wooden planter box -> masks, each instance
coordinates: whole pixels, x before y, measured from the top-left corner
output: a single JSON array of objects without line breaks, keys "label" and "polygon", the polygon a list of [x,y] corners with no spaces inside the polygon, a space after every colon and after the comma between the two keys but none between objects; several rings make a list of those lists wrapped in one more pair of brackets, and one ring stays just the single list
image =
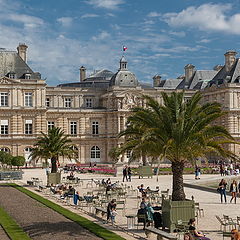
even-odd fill
[{"label": "wooden planter box", "polygon": [[58,173],[49,173],[47,176],[47,185],[50,186],[51,184],[55,185],[61,183],[61,173],[57,172]]},{"label": "wooden planter box", "polygon": [[140,178],[146,177],[145,176],[149,178],[150,176],[152,179],[153,174],[152,167],[150,166],[142,166],[138,168],[139,179]]},{"label": "wooden planter box", "polygon": [[195,203],[193,200],[179,201],[173,201],[169,199],[163,199],[162,206],[162,212],[163,226],[164,228],[168,228],[171,232],[173,232],[179,220],[180,220],[184,223],[187,224],[190,218],[194,218],[195,216]]}]

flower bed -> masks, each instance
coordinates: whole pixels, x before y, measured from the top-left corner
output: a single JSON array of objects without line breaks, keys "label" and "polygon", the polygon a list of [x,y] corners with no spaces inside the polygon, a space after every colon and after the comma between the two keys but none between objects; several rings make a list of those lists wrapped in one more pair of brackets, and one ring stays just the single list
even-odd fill
[{"label": "flower bed", "polygon": [[94,167],[86,167],[84,168],[79,168],[79,171],[82,172],[90,172],[94,173],[107,174],[113,174],[115,173],[115,169],[114,168],[110,168]]}]

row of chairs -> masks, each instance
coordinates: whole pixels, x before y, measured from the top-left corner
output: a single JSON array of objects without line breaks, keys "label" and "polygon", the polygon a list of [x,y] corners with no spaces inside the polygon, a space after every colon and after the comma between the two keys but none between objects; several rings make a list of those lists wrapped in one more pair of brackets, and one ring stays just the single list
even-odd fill
[{"label": "row of chairs", "polygon": [[224,232],[226,232],[228,228],[229,232],[230,231],[233,229],[238,229],[239,231],[240,227],[240,217],[238,216],[234,219],[226,215],[223,215],[223,218],[220,218],[217,214],[216,217],[220,224],[220,230]]}]

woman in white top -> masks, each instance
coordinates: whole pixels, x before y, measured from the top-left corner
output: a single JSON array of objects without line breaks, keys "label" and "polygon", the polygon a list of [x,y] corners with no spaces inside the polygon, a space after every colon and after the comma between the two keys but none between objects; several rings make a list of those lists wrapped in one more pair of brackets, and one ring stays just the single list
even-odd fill
[{"label": "woman in white top", "polygon": [[233,181],[230,186],[230,190],[232,198],[231,197],[230,204],[234,198],[235,205],[236,203],[236,199],[238,191],[238,186],[236,180],[233,180]]}]

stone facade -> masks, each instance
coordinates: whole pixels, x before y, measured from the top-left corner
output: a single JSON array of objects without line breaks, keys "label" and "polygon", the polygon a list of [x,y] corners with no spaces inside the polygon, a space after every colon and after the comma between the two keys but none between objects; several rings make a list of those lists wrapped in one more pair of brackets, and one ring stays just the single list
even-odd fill
[{"label": "stone facade", "polygon": [[[0,149],[4,151],[8,151],[12,154],[25,156],[26,160],[31,161],[28,157],[35,142],[42,132],[46,133],[48,129],[54,126],[62,128],[71,138],[78,150],[78,159],[81,163],[94,162],[112,162],[108,154],[112,147],[119,145],[123,140],[117,138],[117,134],[125,128],[130,109],[135,106],[144,106],[143,94],[152,96],[161,103],[161,92],[181,91],[185,88],[186,99],[191,97],[197,91],[203,91],[203,102],[209,102],[216,101],[222,104],[227,115],[218,120],[219,124],[225,125],[236,139],[240,139],[240,84],[235,80],[240,78],[238,74],[238,61],[235,57],[236,53],[232,51],[225,54],[227,67],[221,66],[214,70],[198,71],[189,63],[185,68],[185,76],[181,76],[175,79],[162,80],[161,75],[156,75],[153,79],[153,86],[138,82],[134,74],[127,69],[127,62],[125,58],[121,57],[119,70],[115,74],[107,70],[101,70],[87,77],[83,65],[80,69],[80,82],[62,84],[55,87],[48,86],[39,73],[32,71],[26,63],[27,55],[27,48],[26,44],[19,44],[18,52],[2,50],[0,52],[0,122],[1,126]],[[235,153],[240,154],[239,146],[229,146]],[[128,160],[128,156],[124,155],[121,160],[124,162]],[[62,164],[66,163],[67,159],[61,159]]]}]

